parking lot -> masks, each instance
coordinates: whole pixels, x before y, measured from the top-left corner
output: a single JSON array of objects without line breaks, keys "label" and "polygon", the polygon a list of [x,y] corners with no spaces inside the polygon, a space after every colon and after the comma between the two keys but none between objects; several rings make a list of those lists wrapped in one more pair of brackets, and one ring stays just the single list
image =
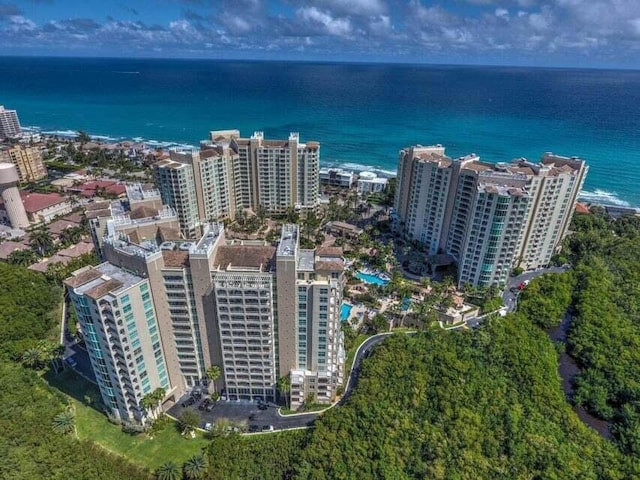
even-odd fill
[{"label": "parking lot", "polygon": [[265,404],[266,408],[260,409],[258,403],[246,400],[234,401],[218,400],[211,411],[202,410],[198,408],[205,400],[204,396],[194,404],[185,408],[181,405],[189,398],[188,394],[167,411],[167,414],[179,419],[185,409],[191,409],[199,415],[201,420],[200,427],[204,428],[207,423],[214,425],[225,422],[235,426],[243,425],[250,431],[261,431],[264,427],[273,426],[274,430],[311,426],[319,414],[312,413],[301,415],[292,415],[282,416],[278,414],[278,407],[273,404]]}]

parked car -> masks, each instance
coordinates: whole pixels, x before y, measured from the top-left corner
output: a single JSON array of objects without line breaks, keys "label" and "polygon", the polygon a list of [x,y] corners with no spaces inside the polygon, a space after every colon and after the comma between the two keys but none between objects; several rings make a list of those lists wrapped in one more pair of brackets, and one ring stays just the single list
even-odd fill
[{"label": "parked car", "polygon": [[195,404],[196,403],[196,399],[193,397],[191,396],[185,400],[182,404],[182,407],[185,408],[189,407]]},{"label": "parked car", "polygon": [[207,431],[211,431],[213,428],[213,424],[209,422],[207,422],[206,424],[205,422],[204,429]]},{"label": "parked car", "polygon": [[261,403],[258,405],[258,409],[261,410],[266,410],[268,409],[268,405],[263,403]]},{"label": "parked car", "polygon": [[248,430],[251,433],[255,433],[260,431],[260,427],[257,425],[249,425]]},{"label": "parked car", "polygon": [[206,409],[211,401],[210,399],[206,398],[206,399],[202,401],[198,407],[198,409],[202,411]]},{"label": "parked car", "polygon": [[262,427],[262,431],[265,432],[273,432],[275,429],[273,425],[266,425]]},{"label": "parked car", "polygon": [[215,402],[210,400],[206,407],[205,406],[205,411],[210,412],[214,409],[215,405]]}]

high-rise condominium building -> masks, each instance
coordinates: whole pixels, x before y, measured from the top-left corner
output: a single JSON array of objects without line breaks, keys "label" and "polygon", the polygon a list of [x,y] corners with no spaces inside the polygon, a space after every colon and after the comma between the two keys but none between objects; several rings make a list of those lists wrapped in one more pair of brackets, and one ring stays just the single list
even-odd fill
[{"label": "high-rise condominium building", "polygon": [[153,166],[156,180],[163,202],[175,210],[178,216],[181,230],[185,238],[195,238],[199,237],[201,226],[201,218],[198,206],[198,192],[196,188],[196,179],[192,161],[198,158],[197,153],[191,154],[179,154],[173,151],[170,159],[160,161]]},{"label": "high-rise condominium building", "polygon": [[19,175],[20,183],[34,182],[42,179],[47,176],[47,170],[42,158],[41,152],[39,148],[22,145],[15,145],[4,150],[0,150],[0,162],[8,162],[16,165]]},{"label": "high-rise condominium building", "polygon": [[151,290],[166,359],[166,368],[175,400],[205,379],[207,367],[218,365],[223,374],[217,386],[225,389],[230,398],[274,400],[278,377],[291,375],[291,403],[295,408],[312,395],[317,401],[327,403],[334,399],[339,385],[343,382],[345,356],[340,328],[340,308],[345,281],[343,253],[337,248],[309,250],[299,249],[299,230],[297,225],[285,225],[277,248],[263,242],[226,242],[222,223],[203,224],[203,236],[198,242],[178,241],[159,244],[152,241],[135,242],[121,230],[106,228],[100,251],[108,265],[131,272],[148,282]]},{"label": "high-rise condominium building", "polygon": [[93,370],[105,405],[113,415],[121,419],[143,422],[148,415],[141,404],[143,397],[158,388],[164,389],[167,397],[174,395],[167,371],[165,356],[149,280],[133,274],[109,263],[104,263],[96,267],[86,267],[73,273],[65,282],[76,312]]},{"label": "high-rise condominium building", "polygon": [[234,219],[237,210],[246,209],[273,214],[281,214],[292,208],[305,211],[316,208],[319,200],[319,142],[300,143],[298,133],[291,133],[288,140],[265,140],[262,132],[257,132],[250,138],[241,138],[238,129],[210,132],[210,140],[202,142],[200,151],[171,152],[170,159],[159,162],[154,166],[156,179],[164,202],[177,210],[184,233],[191,238],[197,237],[203,222],[214,220]]},{"label": "high-rise condominium building", "polygon": [[417,241],[427,247],[429,254],[448,253],[458,262],[458,284],[488,285],[505,283],[511,269],[516,266],[532,269],[547,265],[566,232],[572,216],[577,198],[588,169],[583,160],[545,154],[538,164],[520,158],[510,163],[483,163],[476,154],[454,159],[447,157],[441,145],[427,147],[417,146],[401,150],[398,169],[398,183],[395,201],[395,228],[409,239]]},{"label": "high-rise condominium building", "polygon": [[0,138],[15,137],[21,134],[21,128],[16,110],[8,110],[4,108],[4,106],[0,105]]}]

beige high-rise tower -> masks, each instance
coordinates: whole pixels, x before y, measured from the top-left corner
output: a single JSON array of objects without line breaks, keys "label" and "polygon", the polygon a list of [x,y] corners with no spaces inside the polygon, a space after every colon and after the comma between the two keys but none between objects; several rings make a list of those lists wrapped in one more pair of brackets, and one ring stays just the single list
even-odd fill
[{"label": "beige high-rise tower", "polygon": [[0,196],[2,197],[9,220],[13,228],[27,228],[30,224],[17,186],[19,179],[18,172],[14,164],[8,163],[0,163]]}]

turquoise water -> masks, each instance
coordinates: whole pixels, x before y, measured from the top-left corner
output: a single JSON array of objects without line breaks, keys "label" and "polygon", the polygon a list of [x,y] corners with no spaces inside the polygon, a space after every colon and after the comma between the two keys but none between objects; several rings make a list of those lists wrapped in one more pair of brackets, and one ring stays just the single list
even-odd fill
[{"label": "turquoise water", "polygon": [[521,155],[535,160],[545,151],[584,157],[590,165],[583,198],[608,203],[640,205],[640,134],[640,72],[489,67],[245,62],[190,60],[24,58],[0,57],[0,104],[18,110],[23,126],[38,126],[48,131],[81,129],[93,134],[119,138],[133,138],[195,145],[213,129],[239,128],[245,136],[261,129],[270,138],[286,137],[291,130],[300,132],[302,140],[320,140],[323,164],[339,164],[359,170],[372,168],[391,173],[396,171],[398,149],[409,145],[443,143],[452,157],[474,152],[489,161],[508,161]]},{"label": "turquoise water", "polygon": [[353,306],[349,304],[345,303],[344,302],[341,306],[340,317],[341,317],[341,321],[346,321],[349,317],[353,308]]},{"label": "turquoise water", "polygon": [[366,283],[379,285],[384,286],[388,284],[390,282],[387,280],[385,280],[376,275],[364,273],[359,271],[356,275],[356,277]]},{"label": "turquoise water", "polygon": [[402,302],[401,309],[403,311],[407,311],[410,307],[412,303],[411,299],[407,297],[405,297]]}]

